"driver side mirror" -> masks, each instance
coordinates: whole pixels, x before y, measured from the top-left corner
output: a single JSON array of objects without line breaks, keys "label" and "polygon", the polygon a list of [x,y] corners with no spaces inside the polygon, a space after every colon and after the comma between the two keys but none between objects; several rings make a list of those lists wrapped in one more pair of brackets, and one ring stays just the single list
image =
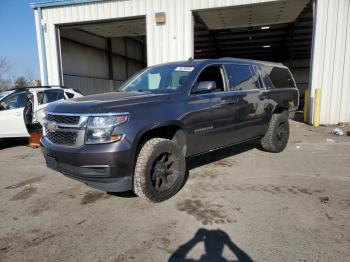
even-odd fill
[{"label": "driver side mirror", "polygon": [[209,93],[215,91],[217,89],[216,82],[214,81],[200,81],[197,86],[193,88],[192,93],[197,94],[205,93]]}]

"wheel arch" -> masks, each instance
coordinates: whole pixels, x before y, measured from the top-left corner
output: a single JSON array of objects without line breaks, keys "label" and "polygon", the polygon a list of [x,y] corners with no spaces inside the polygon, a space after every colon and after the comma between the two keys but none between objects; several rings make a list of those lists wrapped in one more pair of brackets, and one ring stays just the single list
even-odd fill
[{"label": "wheel arch", "polygon": [[179,144],[182,149],[185,156],[187,151],[187,134],[184,127],[183,123],[179,121],[166,121],[168,122],[163,122],[150,125],[145,128],[136,136],[134,148],[136,149],[135,155],[137,158],[138,152],[144,143],[148,140],[152,138],[156,138],[156,137],[168,139],[175,141]]},{"label": "wheel arch", "polygon": [[278,105],[274,108],[273,113],[282,113],[284,111],[289,111],[289,107],[285,105]]}]

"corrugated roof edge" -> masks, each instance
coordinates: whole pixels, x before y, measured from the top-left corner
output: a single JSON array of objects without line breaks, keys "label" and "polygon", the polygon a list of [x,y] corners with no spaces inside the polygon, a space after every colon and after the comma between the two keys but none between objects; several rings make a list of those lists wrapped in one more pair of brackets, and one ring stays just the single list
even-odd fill
[{"label": "corrugated roof edge", "polygon": [[40,8],[51,7],[69,5],[80,4],[89,3],[106,1],[104,0],[46,0],[42,1],[30,2],[30,7],[34,9],[36,8]]}]

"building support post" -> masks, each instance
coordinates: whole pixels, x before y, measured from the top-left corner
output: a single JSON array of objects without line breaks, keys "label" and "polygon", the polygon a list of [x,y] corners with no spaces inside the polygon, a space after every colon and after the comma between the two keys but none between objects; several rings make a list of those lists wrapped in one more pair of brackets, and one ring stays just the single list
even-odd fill
[{"label": "building support post", "polygon": [[313,110],[314,115],[313,122],[313,126],[318,127],[320,123],[320,109],[321,93],[321,89],[317,88],[315,91],[314,102],[314,112]]},{"label": "building support post", "polygon": [[41,53],[43,70],[43,81],[42,85],[44,86],[48,85],[48,80],[47,63],[46,52],[44,34],[42,10],[41,7],[38,7],[39,29],[40,31]]}]

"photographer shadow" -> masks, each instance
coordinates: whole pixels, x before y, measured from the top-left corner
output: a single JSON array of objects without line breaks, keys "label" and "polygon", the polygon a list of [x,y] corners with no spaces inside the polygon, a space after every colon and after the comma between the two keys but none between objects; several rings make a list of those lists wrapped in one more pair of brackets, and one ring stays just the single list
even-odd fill
[{"label": "photographer shadow", "polygon": [[[232,242],[229,236],[224,231],[220,230],[209,230],[202,228],[197,231],[197,232],[193,238],[189,241],[178,248],[171,256],[167,262],[228,262],[232,260],[228,260],[223,257],[223,250],[226,245],[232,253],[236,256],[237,260],[233,260],[235,262],[253,262],[249,255]],[[187,259],[186,257],[189,253],[195,246],[203,241],[205,249],[205,253],[198,260],[192,259]]]}]

